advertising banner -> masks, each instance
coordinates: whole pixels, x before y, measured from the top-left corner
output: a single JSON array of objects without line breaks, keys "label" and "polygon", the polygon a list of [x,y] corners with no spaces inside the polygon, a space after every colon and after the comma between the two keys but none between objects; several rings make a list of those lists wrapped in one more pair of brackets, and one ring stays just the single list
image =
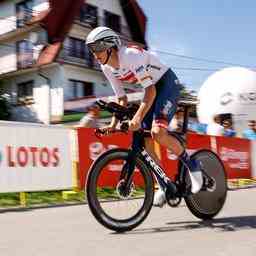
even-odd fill
[{"label": "advertising banner", "polygon": [[[104,136],[100,138],[96,137],[94,133],[94,129],[90,128],[79,128],[77,132],[78,132],[79,161],[79,179],[80,183],[79,186],[82,190],[84,188],[87,175],[89,169],[93,162],[99,155],[107,150],[119,147],[124,148],[128,148],[131,143],[131,133],[126,134],[120,133],[113,134],[109,136]],[[114,183],[113,179],[117,177],[118,174],[121,170],[123,165],[119,162],[115,161],[109,163],[108,168],[104,172],[104,177],[102,176],[103,180],[101,180],[102,183],[105,182],[104,184],[107,185]]]},{"label": "advertising banner", "polygon": [[217,153],[219,157],[220,157],[224,164],[228,179],[243,178],[251,178],[251,145],[249,140],[238,138],[232,138],[222,137],[218,136],[217,138],[216,136]]},{"label": "advertising banner", "polygon": [[[241,178],[251,178],[251,154],[250,141],[243,139],[235,138],[217,137],[191,133],[187,133],[187,150],[190,155],[196,151],[202,149],[209,149],[218,154],[223,162],[227,175],[228,179]],[[93,129],[81,128],[78,131],[79,159],[79,176],[80,188],[84,188],[86,177],[89,169],[95,159],[102,153],[109,149],[120,147],[127,148],[131,145],[131,133],[125,134],[120,133],[118,134],[113,134],[109,136],[103,136],[101,139],[96,137]],[[160,154],[161,160],[161,166],[169,177],[173,179],[177,173],[178,167],[177,157],[170,151],[166,148],[157,146],[157,150]],[[107,185],[116,184],[115,181],[119,176],[120,172],[124,163],[123,161],[112,161],[107,166],[100,180],[99,185],[103,184]]]},{"label": "advertising banner", "polygon": [[54,190],[70,188],[72,187],[72,164],[70,140],[70,130],[60,127],[13,122],[1,122],[0,125],[1,140],[0,149],[0,192],[13,192],[50,190]]},{"label": "advertising banner", "polygon": [[[210,137],[208,136],[192,133],[188,133],[187,136],[187,150],[190,155],[196,151],[196,150],[203,149],[211,149],[211,146]],[[177,173],[178,169],[178,161],[176,156],[169,150],[167,148],[161,147],[161,160],[162,166],[166,172],[169,177],[174,178]]]},{"label": "advertising banner", "polygon": [[252,165],[251,167],[252,171],[251,176],[252,178],[256,179],[256,141],[251,141],[251,159],[252,157],[251,161]]}]

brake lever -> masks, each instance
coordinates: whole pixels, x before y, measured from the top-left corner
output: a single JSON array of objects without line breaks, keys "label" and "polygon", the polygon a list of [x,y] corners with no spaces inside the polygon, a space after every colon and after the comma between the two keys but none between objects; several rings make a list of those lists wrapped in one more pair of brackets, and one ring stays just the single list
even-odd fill
[{"label": "brake lever", "polygon": [[94,129],[94,133],[97,138],[102,138],[100,137],[104,136],[104,132],[102,132],[99,128],[95,128],[97,129]]}]

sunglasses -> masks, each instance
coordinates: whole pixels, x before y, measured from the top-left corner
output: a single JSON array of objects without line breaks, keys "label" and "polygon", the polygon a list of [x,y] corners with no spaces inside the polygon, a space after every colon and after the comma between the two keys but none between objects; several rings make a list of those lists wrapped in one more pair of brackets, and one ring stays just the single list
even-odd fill
[{"label": "sunglasses", "polygon": [[97,42],[89,44],[88,45],[89,50],[93,53],[96,53],[101,52],[106,50],[107,48],[106,44],[102,41],[98,41],[100,42]]}]

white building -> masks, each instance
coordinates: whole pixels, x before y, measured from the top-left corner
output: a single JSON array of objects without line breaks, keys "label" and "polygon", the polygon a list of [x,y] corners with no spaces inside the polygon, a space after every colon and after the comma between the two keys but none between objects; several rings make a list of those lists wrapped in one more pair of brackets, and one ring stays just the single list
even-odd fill
[{"label": "white building", "polygon": [[48,123],[61,121],[65,110],[82,107],[93,98],[112,95],[113,91],[100,70],[98,65],[93,59],[84,44],[86,36],[93,27],[100,25],[108,26],[117,31],[125,42],[134,42],[146,47],[145,32],[146,18],[136,1],[120,0],[87,0],[63,1],[53,0],[49,1],[45,0],[2,0],[0,4],[0,80],[5,92],[9,95],[12,106],[12,120]]}]

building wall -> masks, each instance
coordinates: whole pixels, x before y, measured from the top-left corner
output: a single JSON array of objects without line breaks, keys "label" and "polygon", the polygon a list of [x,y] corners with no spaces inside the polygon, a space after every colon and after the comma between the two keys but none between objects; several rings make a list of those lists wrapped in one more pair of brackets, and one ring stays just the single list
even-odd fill
[{"label": "building wall", "polygon": [[94,94],[96,97],[101,96],[109,96],[114,94],[114,93],[109,83],[101,72],[89,69],[87,69],[72,65],[64,65],[65,74],[64,79],[65,79],[64,86],[64,95],[68,88],[68,84],[69,86],[68,80],[70,79],[82,81],[86,82],[90,82],[94,84]]},{"label": "building wall", "polygon": [[103,0],[87,0],[86,3],[91,4],[97,6],[98,6],[99,16],[102,17],[104,16],[104,10],[106,10],[113,13],[118,15],[121,16],[121,24],[125,26],[127,26],[127,23],[124,17],[124,14],[120,5],[120,4],[119,0],[107,0],[109,1]]},{"label": "building wall", "polygon": [[[56,64],[48,68],[43,68],[42,73],[49,78],[51,82],[40,76],[37,71],[24,74],[25,71],[19,71],[11,77],[6,80],[6,92],[10,94],[11,101],[14,105],[12,118],[13,120],[22,121],[49,123],[50,117],[55,120],[60,120],[64,112],[64,96],[68,89],[69,83],[69,79],[93,83],[93,94],[97,97],[108,96],[115,95],[109,83],[101,72],[92,68],[88,68],[79,64],[82,60],[76,60],[71,64],[65,64],[65,62],[60,62],[63,64]],[[10,46],[2,47],[0,42],[0,75],[6,73],[17,70],[16,42],[24,39],[31,40],[36,37],[34,33],[45,32],[41,29],[37,31],[20,33],[20,35],[12,37],[7,44]],[[0,17],[6,17],[6,19],[0,19],[0,35],[12,31],[16,29],[16,10],[15,5],[19,0],[8,0],[4,1],[0,1]],[[121,26],[128,28],[119,0],[88,0],[85,2],[94,5],[98,7],[98,15],[99,25],[103,25],[104,9],[120,16],[121,20]],[[34,80],[34,85],[33,94],[34,104],[21,106],[17,106],[17,84],[31,80]],[[79,22],[74,22],[68,36],[79,38],[85,40],[86,36],[90,31],[89,27],[83,24],[79,25]],[[48,8],[49,4],[47,0],[34,0],[33,10],[37,12]],[[37,53],[33,55],[36,59],[42,46],[45,44],[46,36],[35,46]]]},{"label": "building wall", "polygon": [[[5,1],[1,1],[0,4],[0,18],[1,16],[0,23],[0,35],[1,35],[14,30],[17,28],[16,23],[17,19],[16,14],[16,4],[22,1],[23,0],[14,0],[16,1],[11,0],[7,0]],[[33,8],[32,8],[35,13],[45,10],[49,8],[49,1],[47,0],[34,0]]]},{"label": "building wall", "polygon": [[[50,84],[45,78],[39,76],[38,71],[36,71],[24,74],[18,75],[7,80],[5,80],[5,88],[6,93],[10,95],[11,102],[13,106],[12,109],[12,120],[21,121],[36,122],[49,123],[49,113],[51,113],[51,117],[56,120],[61,118],[63,114],[63,93],[64,73],[63,68],[59,65],[47,68],[40,71],[43,75],[49,78],[51,82]],[[34,104],[27,105],[21,106],[17,106],[17,84],[29,81],[33,79],[34,83],[33,94]],[[51,94],[51,98],[49,98],[49,89]]]},{"label": "building wall", "polygon": [[15,5],[13,1],[9,0],[10,1],[0,1],[3,3],[0,3],[0,17],[2,17],[0,20],[0,35],[11,31],[16,29],[16,20]]},{"label": "building wall", "polygon": [[15,71],[17,68],[16,47],[16,44],[12,42],[9,42],[1,45],[1,41],[0,43],[0,75],[8,72]]},{"label": "building wall", "polygon": [[[119,0],[107,0],[109,1],[103,0],[87,0],[86,3],[91,4],[98,7],[98,25],[100,26],[104,26],[104,10],[105,10],[120,16],[122,29],[126,28],[125,30],[125,34],[130,38],[131,38],[131,34],[128,27],[124,14],[120,5],[120,4]],[[78,38],[85,40],[86,36],[90,31],[91,30],[90,28],[85,26],[81,26],[76,23],[74,23],[71,30],[70,29],[69,36],[70,36]]]},{"label": "building wall", "polygon": [[16,43],[22,40],[27,40],[33,42],[31,41],[36,35],[37,41],[33,43],[33,61],[36,62],[40,52],[45,44],[47,43],[47,37],[46,32],[42,29],[37,30],[39,31],[32,32],[28,32],[21,35],[15,37],[15,41],[13,40],[7,41],[3,43],[0,42],[0,75],[6,73],[17,70],[17,54]]}]

